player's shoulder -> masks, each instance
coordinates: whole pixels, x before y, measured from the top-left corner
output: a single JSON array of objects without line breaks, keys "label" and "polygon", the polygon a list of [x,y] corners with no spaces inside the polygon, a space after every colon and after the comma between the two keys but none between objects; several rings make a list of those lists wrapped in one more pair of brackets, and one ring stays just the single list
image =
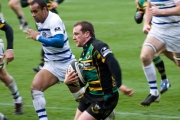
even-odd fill
[{"label": "player's shoulder", "polygon": [[108,46],[106,43],[101,40],[100,40],[93,38],[92,42],[92,46],[93,45],[95,49],[97,49],[101,48],[105,46]]},{"label": "player's shoulder", "polygon": [[61,22],[61,19],[59,15],[50,11],[49,12],[49,16],[52,21],[52,19],[55,20],[60,20]]}]

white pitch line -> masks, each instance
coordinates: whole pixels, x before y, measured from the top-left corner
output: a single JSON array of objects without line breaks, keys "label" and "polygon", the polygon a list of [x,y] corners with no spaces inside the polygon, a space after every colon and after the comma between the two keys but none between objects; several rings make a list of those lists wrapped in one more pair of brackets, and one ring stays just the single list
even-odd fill
[{"label": "white pitch line", "polygon": [[[180,116],[168,116],[160,115],[150,114],[146,115],[148,114],[145,115],[145,114],[128,112],[120,112],[116,111],[116,115],[126,115],[141,116],[145,116],[157,118],[170,119],[180,119]],[[51,106],[53,107],[49,106],[46,106],[46,108],[53,109],[68,110],[72,110],[72,111],[76,110],[76,108],[72,108],[62,107],[55,107]],[[0,105],[7,106],[14,106],[14,104],[4,103],[0,103]],[[25,107],[33,107],[33,105],[30,105],[24,104]]]}]

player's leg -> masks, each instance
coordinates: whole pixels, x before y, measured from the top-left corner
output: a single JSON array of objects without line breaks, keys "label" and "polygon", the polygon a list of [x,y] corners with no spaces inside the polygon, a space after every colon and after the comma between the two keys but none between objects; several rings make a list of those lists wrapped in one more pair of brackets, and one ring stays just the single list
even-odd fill
[{"label": "player's leg", "polygon": [[0,120],[8,120],[1,112],[0,114]]},{"label": "player's leg", "polygon": [[160,93],[162,94],[168,90],[168,89],[171,85],[166,75],[164,61],[160,58],[162,57],[158,56],[157,57],[153,59],[153,61],[157,69],[161,76],[161,88]]},{"label": "player's leg", "polygon": [[153,65],[152,61],[156,53],[161,50],[164,46],[164,42],[163,44],[162,42],[157,40],[156,38],[151,36],[147,36],[147,37],[143,45],[141,52],[140,58],[141,58],[143,70],[149,85],[150,91],[150,93],[145,100],[141,102],[141,105],[148,106],[153,102],[156,101],[158,101],[160,97],[159,95],[156,79],[156,73],[154,65]]},{"label": "player's leg", "polygon": [[22,32],[26,32],[26,31],[29,27],[28,23],[27,22],[24,17],[24,14],[21,8],[20,4],[20,0],[9,0],[9,3],[8,3],[12,10],[14,11],[18,18],[20,25],[20,29],[24,31]]},{"label": "player's leg", "polygon": [[[23,113],[22,106],[22,98],[19,93],[18,88],[15,82],[15,81],[12,76],[10,76],[6,70],[4,65],[4,61],[2,60],[0,60],[0,80],[7,86],[11,93],[13,97],[15,106],[15,110],[14,113],[17,114],[21,114]],[[0,58],[2,58],[4,53],[4,45],[2,42],[2,39],[1,42],[2,44],[0,44]]]},{"label": "player's leg", "polygon": [[180,53],[173,53],[173,58],[175,59],[176,63],[176,64],[180,69]]},{"label": "player's leg", "polygon": [[163,50],[162,53],[170,60],[176,64],[176,62],[174,58],[173,57],[173,53],[169,51],[165,50]]},{"label": "player's leg", "polygon": [[42,70],[38,72],[35,76],[31,86],[31,92],[33,100],[33,104],[37,114],[39,118],[39,120],[48,120],[47,114],[46,111],[46,101],[44,95],[44,91],[51,86],[57,83],[58,82],[58,78],[53,74],[47,70],[43,69]]},{"label": "player's leg", "polygon": [[15,110],[14,113],[17,114],[22,114],[23,112],[22,107],[23,103],[22,102],[22,98],[19,93],[18,88],[15,81],[12,76],[10,76],[4,68],[0,70],[0,77],[1,81],[5,84],[11,93],[13,97],[15,106]]}]

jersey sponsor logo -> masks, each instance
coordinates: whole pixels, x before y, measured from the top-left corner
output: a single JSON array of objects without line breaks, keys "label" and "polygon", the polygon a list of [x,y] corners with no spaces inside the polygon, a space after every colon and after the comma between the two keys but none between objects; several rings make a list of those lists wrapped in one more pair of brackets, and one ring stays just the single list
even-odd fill
[{"label": "jersey sponsor logo", "polygon": [[100,51],[103,57],[107,57],[105,56],[109,54],[109,53],[113,53],[112,52],[108,47],[103,47]]},{"label": "jersey sponsor logo", "polygon": [[84,62],[84,67],[87,68],[91,68],[92,67],[92,63],[90,62],[86,62],[85,64]]},{"label": "jersey sponsor logo", "polygon": [[60,27],[56,27],[54,30],[55,32],[60,31],[61,31]]}]

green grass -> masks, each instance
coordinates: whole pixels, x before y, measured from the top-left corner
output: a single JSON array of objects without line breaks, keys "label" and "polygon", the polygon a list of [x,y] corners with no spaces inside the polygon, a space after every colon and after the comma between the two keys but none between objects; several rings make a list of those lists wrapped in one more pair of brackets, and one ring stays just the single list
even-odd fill
[{"label": "green grass", "polygon": [[[162,55],[162,59],[165,61],[167,75],[171,82],[172,86],[169,91],[161,96],[160,104],[154,103],[149,107],[143,107],[139,104],[141,100],[145,99],[149,92],[148,84],[143,73],[139,56],[142,44],[146,36],[142,32],[142,24],[138,25],[134,22],[133,16],[136,8],[134,1],[120,0],[114,0],[110,1],[104,0],[65,0],[65,2],[58,7],[58,11],[66,26],[72,50],[75,55],[78,58],[82,49],[76,47],[72,39],[72,29],[75,22],[82,20],[87,20],[93,22],[95,29],[97,38],[108,43],[120,64],[122,69],[123,83],[134,90],[134,97],[130,98],[122,94],[120,96],[119,102],[116,108],[116,120],[180,120],[180,115],[178,109],[180,108],[179,99],[179,70],[172,62]],[[37,66],[40,61],[40,53],[41,47],[40,43],[27,39],[25,34],[20,30],[18,20],[14,12],[10,9],[6,0],[2,4],[2,9],[5,19],[14,29],[14,37],[15,39],[14,44],[15,60],[7,65],[6,67],[8,71],[15,79],[19,88],[20,93],[24,101],[24,114],[16,116],[13,113],[14,106],[12,101],[12,97],[6,87],[2,84],[0,84],[0,112],[4,113],[10,120],[37,120],[37,116],[33,107],[32,100],[29,89],[32,81],[35,74],[32,70],[32,68]],[[47,104],[47,112],[50,120],[73,120],[77,105],[67,87],[62,83],[54,86],[45,91],[45,96]],[[32,29],[36,29],[34,21],[30,14],[29,7],[23,9],[26,18]],[[5,35],[1,30],[0,35],[6,44]],[[158,84],[160,89],[160,75],[157,73]]]}]

